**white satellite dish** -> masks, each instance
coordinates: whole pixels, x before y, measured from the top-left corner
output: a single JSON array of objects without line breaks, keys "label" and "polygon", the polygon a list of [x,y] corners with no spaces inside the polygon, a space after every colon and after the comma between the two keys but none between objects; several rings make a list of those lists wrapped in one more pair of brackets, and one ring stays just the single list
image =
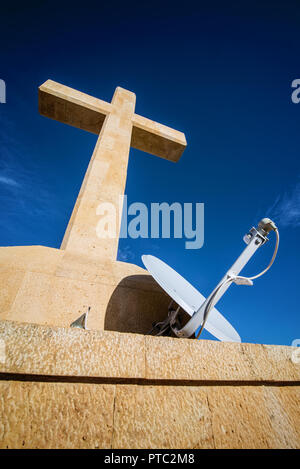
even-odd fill
[{"label": "white satellite dish", "polygon": [[[196,312],[205,301],[205,297],[186,280],[173,269],[161,260],[151,255],[143,255],[142,260],[147,270],[157,282],[179,306],[191,316]],[[218,339],[222,341],[237,342],[241,342],[240,336],[227,320],[220,314],[216,308],[213,308],[210,312],[209,316],[205,324],[205,329]]]},{"label": "white satellite dish", "polygon": [[[162,261],[151,255],[143,255],[142,260],[148,271],[157,282],[179,306],[177,310],[169,309],[168,316],[163,322],[154,324],[154,328],[158,329],[158,335],[161,335],[171,330],[179,337],[190,337],[196,333],[196,338],[198,338],[204,328],[221,341],[241,342],[240,337],[236,331],[230,324],[214,307],[219,300],[232,283],[239,285],[253,285],[253,281],[267,272],[273,263],[277,254],[279,243],[279,235],[278,230],[274,222],[268,218],[264,218],[259,223],[257,229],[253,227],[243,238],[247,246],[212,292],[207,299],[188,282],[174,270]],[[264,245],[268,241],[267,234],[273,230],[276,235],[276,242],[272,258],[267,268],[255,276],[249,277],[244,277],[239,275],[240,272],[260,246]],[[180,307],[192,317],[182,328],[178,316],[178,315]]]}]

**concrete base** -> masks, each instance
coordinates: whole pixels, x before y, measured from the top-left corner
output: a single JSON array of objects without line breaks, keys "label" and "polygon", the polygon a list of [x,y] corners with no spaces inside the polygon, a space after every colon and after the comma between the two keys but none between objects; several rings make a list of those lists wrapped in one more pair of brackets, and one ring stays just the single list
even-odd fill
[{"label": "concrete base", "polygon": [[0,448],[296,448],[300,448],[300,366],[291,360],[294,347],[228,343],[167,338],[103,331],[86,331],[69,328],[56,328],[5,321],[0,321]]},{"label": "concrete base", "polygon": [[1,286],[0,307],[0,319],[56,326],[67,327],[90,307],[87,328],[101,330],[113,330],[121,332],[146,333],[151,327],[153,321],[165,319],[170,299],[145,270],[132,264],[106,259],[101,261],[82,254],[40,246],[26,246],[22,247],[0,247],[0,282]]}]

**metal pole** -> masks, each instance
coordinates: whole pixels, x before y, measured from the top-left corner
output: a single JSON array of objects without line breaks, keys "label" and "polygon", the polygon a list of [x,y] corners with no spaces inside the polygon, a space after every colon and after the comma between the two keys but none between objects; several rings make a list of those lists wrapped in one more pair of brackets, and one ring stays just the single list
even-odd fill
[{"label": "metal pole", "polygon": [[[227,290],[232,282],[228,282],[224,283],[224,281],[228,279],[232,276],[237,276],[260,246],[266,242],[267,238],[260,233],[254,228],[252,228],[249,233],[244,239],[248,244],[244,250],[213,291],[203,303],[184,327],[179,330],[173,328],[174,333],[179,337],[189,337],[194,334],[196,330],[200,327],[203,321],[205,309],[214,294],[215,296],[212,303],[211,308],[212,309]],[[215,291],[219,288],[216,294]]]}]

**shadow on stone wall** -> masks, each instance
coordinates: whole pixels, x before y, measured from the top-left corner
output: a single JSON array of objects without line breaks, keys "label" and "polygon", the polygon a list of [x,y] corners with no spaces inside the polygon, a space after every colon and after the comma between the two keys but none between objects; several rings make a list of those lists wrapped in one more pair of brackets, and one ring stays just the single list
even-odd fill
[{"label": "shadow on stone wall", "polygon": [[[105,318],[104,329],[121,332],[147,334],[152,327],[153,322],[162,321],[167,317],[168,309],[171,299],[150,275],[133,275],[125,278],[117,285],[111,297],[106,310]],[[179,317],[184,325],[190,317],[181,309]],[[172,334],[173,338],[176,335]]]},{"label": "shadow on stone wall", "polygon": [[117,285],[111,297],[106,310],[104,328],[106,330],[146,334],[151,328],[153,322],[163,320],[167,315],[170,298],[160,287],[150,275],[133,275],[125,278]]}]

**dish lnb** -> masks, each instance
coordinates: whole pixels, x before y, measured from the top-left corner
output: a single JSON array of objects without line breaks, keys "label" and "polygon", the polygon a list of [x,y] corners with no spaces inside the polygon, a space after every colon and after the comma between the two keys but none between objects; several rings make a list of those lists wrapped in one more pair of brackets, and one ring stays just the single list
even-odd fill
[{"label": "dish lnb", "polygon": [[271,230],[276,231],[277,229],[276,225],[275,224],[271,219],[267,218],[263,218],[258,224],[258,231],[261,232],[263,233],[261,234],[268,234]]}]

